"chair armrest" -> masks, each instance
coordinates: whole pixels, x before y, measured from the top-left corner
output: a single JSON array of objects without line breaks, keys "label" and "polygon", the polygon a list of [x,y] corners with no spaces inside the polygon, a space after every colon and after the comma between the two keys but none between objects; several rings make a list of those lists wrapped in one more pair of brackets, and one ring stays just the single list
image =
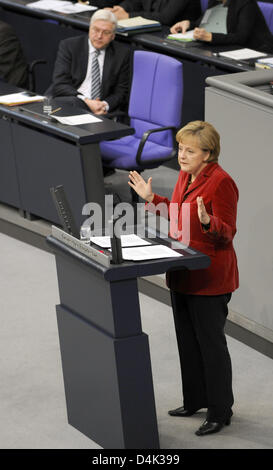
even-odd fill
[{"label": "chair armrest", "polygon": [[36,82],[34,74],[34,69],[36,66],[37,65],[41,64],[45,64],[48,62],[44,59],[39,59],[32,61],[28,66],[28,72],[29,86],[29,90],[31,91],[35,91],[36,87]]},{"label": "chair armrest", "polygon": [[[170,159],[174,157],[176,153],[175,147],[176,143],[175,137],[176,129],[174,126],[167,126],[169,127],[164,127],[152,129],[144,133],[139,144],[139,145],[136,156],[136,161],[138,165],[141,165],[141,157],[144,146],[149,137],[152,133],[165,131],[166,130],[172,130],[173,141],[173,145],[174,149],[170,156]],[[159,161],[159,159],[154,159],[149,161],[152,163]]]},{"label": "chair armrest", "polygon": [[45,64],[48,62],[44,59],[39,59],[32,61],[29,65],[29,71],[32,72],[35,66],[39,64]]}]

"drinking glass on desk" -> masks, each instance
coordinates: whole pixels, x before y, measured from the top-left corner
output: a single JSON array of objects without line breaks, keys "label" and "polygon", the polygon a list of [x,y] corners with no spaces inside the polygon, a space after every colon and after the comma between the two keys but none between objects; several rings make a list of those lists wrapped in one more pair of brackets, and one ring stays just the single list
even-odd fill
[{"label": "drinking glass on desk", "polygon": [[90,225],[85,225],[83,224],[80,229],[80,237],[81,241],[86,242],[84,243],[88,243],[90,242],[90,238],[92,234]]},{"label": "drinking glass on desk", "polygon": [[43,113],[49,115],[51,114],[52,110],[52,101],[50,96],[45,96],[43,103]]}]

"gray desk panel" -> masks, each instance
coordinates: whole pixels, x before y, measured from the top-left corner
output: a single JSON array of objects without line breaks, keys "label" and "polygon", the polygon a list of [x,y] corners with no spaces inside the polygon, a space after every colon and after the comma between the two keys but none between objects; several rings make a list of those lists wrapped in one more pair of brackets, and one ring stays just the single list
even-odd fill
[{"label": "gray desk panel", "polygon": [[81,215],[82,207],[86,201],[82,170],[80,150],[78,146],[58,139],[51,135],[43,133],[20,124],[13,123],[13,139],[17,165],[18,169],[22,208],[30,213],[59,224],[58,216],[50,192],[50,187],[60,185],[64,186],[71,207],[78,226],[81,224],[83,219]]},{"label": "gray desk panel", "polygon": [[13,206],[17,207],[21,207],[21,202],[20,198],[18,181],[16,164],[14,156],[13,144],[12,139],[12,130],[11,132],[12,125],[10,120],[0,119],[0,137],[1,147],[0,170],[0,201]]}]

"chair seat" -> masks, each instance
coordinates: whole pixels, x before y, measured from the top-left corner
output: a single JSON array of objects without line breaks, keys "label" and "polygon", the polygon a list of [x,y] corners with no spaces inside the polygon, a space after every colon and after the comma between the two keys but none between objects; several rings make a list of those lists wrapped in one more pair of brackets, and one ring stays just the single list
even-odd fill
[{"label": "chair seat", "polygon": [[[140,141],[141,140],[133,135],[112,141],[104,141],[100,143],[100,147],[103,163],[104,166],[122,169],[137,170],[141,168],[136,161],[136,156]],[[158,167],[160,161],[168,159],[168,157],[171,153],[173,149],[172,147],[166,147],[150,141],[146,141],[141,156],[141,161],[145,164],[145,168],[153,168]],[[154,163],[148,161],[156,158],[158,161]]]}]

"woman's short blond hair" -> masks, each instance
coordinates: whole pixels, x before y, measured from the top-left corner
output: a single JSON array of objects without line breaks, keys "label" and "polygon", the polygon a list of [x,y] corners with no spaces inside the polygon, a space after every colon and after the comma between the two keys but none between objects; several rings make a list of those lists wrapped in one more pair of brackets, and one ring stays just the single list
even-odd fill
[{"label": "woman's short blond hair", "polygon": [[220,135],[213,126],[209,123],[205,121],[192,121],[178,131],[176,135],[176,139],[179,144],[189,137],[193,137],[196,138],[198,144],[201,149],[205,151],[209,151],[210,153],[209,159],[206,161],[211,162],[217,162],[220,151]]}]

